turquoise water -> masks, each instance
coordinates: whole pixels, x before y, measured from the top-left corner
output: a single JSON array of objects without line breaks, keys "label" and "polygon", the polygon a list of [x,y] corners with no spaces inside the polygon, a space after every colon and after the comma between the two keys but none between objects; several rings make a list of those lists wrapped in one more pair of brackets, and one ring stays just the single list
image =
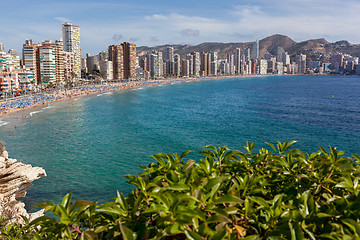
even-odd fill
[{"label": "turquoise water", "polygon": [[[74,199],[109,201],[116,195],[116,189],[127,194],[132,188],[126,183],[122,175],[142,172],[138,164],[145,165],[152,161],[151,155],[159,152],[174,153],[191,149],[197,151],[207,144],[226,145],[233,149],[241,149],[247,140],[257,143],[256,148],[266,147],[265,142],[296,140],[301,141],[295,145],[305,151],[316,151],[319,143],[325,147],[331,145],[350,153],[360,154],[360,76],[273,76],[249,78],[216,80],[163,85],[96,95],[52,104],[0,119],[8,124],[0,127],[0,139],[4,140],[10,157],[44,168],[48,176],[34,182],[34,186],[29,189],[27,197],[22,200],[30,207],[44,201],[59,201],[67,193],[72,191]],[[198,154],[193,154],[189,157],[198,158]]]}]

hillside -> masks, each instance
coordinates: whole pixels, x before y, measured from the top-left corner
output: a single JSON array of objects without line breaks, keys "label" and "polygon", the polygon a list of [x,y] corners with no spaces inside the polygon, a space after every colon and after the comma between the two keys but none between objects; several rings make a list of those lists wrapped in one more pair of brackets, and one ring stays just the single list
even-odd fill
[{"label": "hillside", "polygon": [[[302,53],[312,56],[322,54],[328,56],[330,54],[339,52],[349,54],[353,56],[360,56],[360,44],[350,44],[348,41],[344,40],[333,43],[328,42],[327,40],[323,38],[307,40],[300,42],[296,42],[287,36],[278,34],[276,34],[260,40],[259,42],[260,50],[260,57],[263,57],[266,53],[270,53],[276,56],[276,51],[278,47],[282,47],[292,56]],[[219,52],[219,58],[226,58],[227,54],[234,54],[237,48],[243,49],[248,47],[252,48],[252,42],[225,43],[213,42],[207,42],[196,45],[164,45],[152,47],[143,46],[137,47],[137,52],[139,53],[153,50],[162,51],[165,59],[166,55],[167,47],[171,46],[174,47],[174,51],[183,57],[187,54],[193,51],[202,52],[209,52],[214,51]]]},{"label": "hillside", "polygon": [[260,56],[263,57],[265,53],[270,53],[274,55],[276,55],[277,48],[279,47],[283,47],[285,50],[296,44],[297,43],[290,38],[286,36],[277,34],[265,38],[259,41],[260,51]]}]

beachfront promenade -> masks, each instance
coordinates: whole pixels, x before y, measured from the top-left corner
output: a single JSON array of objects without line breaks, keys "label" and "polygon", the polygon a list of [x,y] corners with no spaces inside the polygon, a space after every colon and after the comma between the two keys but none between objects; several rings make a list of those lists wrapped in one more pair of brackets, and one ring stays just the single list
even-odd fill
[{"label": "beachfront promenade", "polygon": [[186,79],[166,79],[162,80],[137,81],[127,82],[108,83],[102,84],[92,84],[80,86],[68,89],[54,90],[50,92],[46,92],[46,91],[26,96],[22,96],[14,98],[5,99],[0,101],[0,115],[5,115],[10,114],[16,111],[28,109],[34,107],[48,103],[68,99],[75,97],[83,96],[97,93],[113,91],[124,89],[129,89],[144,86],[175,82],[179,81],[183,81]]}]

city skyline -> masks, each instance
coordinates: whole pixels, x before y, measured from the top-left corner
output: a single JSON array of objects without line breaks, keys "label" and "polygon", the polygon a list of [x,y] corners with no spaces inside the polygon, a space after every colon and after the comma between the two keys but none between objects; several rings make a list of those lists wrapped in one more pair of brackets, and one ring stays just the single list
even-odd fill
[{"label": "city skyline", "polygon": [[74,2],[67,0],[59,2],[51,2],[43,0],[34,0],[31,4],[21,0],[16,2],[6,2],[1,5],[4,10],[12,9],[13,11],[3,11],[2,32],[0,42],[4,44],[6,49],[16,49],[19,53],[24,40],[29,38],[38,43],[47,40],[57,40],[61,38],[61,27],[64,22],[70,22],[81,27],[81,39],[82,57],[87,53],[94,55],[111,45],[126,41],[132,42],[139,46],[153,46],[165,44],[189,44],[194,45],[204,42],[240,42],[253,41],[277,33],[286,35],[297,41],[323,37],[332,42],[345,39],[353,43],[359,43],[360,33],[355,31],[357,13],[360,8],[360,2],[353,0],[343,1],[335,0],[330,4],[324,0],[314,1],[305,0],[300,2],[279,0],[269,2],[261,0],[251,1],[241,1],[229,0],[220,2],[214,1],[202,1],[192,2],[187,0],[179,2],[163,1],[150,2],[141,0],[134,3],[120,3],[114,0],[98,1],[78,1]]}]

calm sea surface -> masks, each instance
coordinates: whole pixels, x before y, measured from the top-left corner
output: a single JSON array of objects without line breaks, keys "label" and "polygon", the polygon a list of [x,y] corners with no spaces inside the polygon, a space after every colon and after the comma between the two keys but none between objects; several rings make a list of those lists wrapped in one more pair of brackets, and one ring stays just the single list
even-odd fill
[{"label": "calm sea surface", "polygon": [[[74,199],[98,200],[102,202],[109,201],[116,196],[116,189],[126,194],[133,188],[125,182],[123,175],[141,173],[138,163],[145,165],[154,160],[149,156],[160,152],[170,153],[181,152],[189,149],[199,151],[206,145],[227,145],[231,148],[241,150],[248,140],[256,143],[255,149],[266,147],[266,142],[298,140],[296,147],[306,151],[317,151],[319,144],[326,148],[330,145],[350,153],[360,154],[360,76],[273,76],[171,84],[102,94],[56,103],[37,109],[2,118],[0,124],[9,123],[0,127],[0,139],[5,141],[10,157],[44,168],[49,176],[35,181],[24,201],[29,207],[44,201],[59,201],[66,194],[72,190]],[[193,154],[188,157],[198,158],[199,154]]]}]

